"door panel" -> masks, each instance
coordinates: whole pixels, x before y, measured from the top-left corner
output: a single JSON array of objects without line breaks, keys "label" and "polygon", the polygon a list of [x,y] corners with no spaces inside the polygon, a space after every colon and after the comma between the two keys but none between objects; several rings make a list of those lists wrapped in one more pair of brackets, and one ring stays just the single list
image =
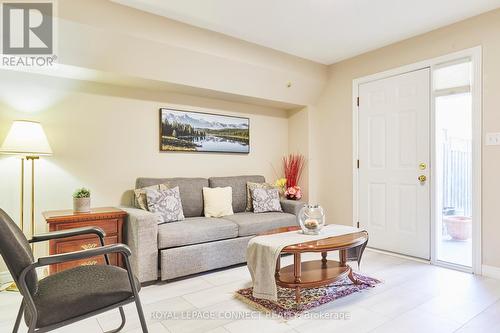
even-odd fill
[{"label": "door panel", "polygon": [[360,104],[359,109],[359,148],[358,152],[360,161],[359,178],[359,222],[370,234],[370,246],[381,249],[426,259],[430,258],[430,188],[429,181],[421,182],[417,179],[421,175],[429,176],[429,170],[419,170],[419,163],[429,163],[430,69],[424,69],[417,71],[359,85]]},{"label": "door panel", "polygon": [[385,168],[386,154],[386,139],[385,135],[386,129],[386,121],[384,117],[378,116],[370,117],[370,156],[370,164],[371,168]]},{"label": "door panel", "polygon": [[371,224],[374,228],[385,229],[386,227],[386,184],[381,184],[372,183],[370,186],[370,218]]}]

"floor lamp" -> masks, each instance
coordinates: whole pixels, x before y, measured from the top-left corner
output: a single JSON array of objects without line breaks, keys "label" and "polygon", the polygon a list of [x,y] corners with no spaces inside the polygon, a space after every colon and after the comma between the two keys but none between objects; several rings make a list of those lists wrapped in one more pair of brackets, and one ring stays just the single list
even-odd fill
[{"label": "floor lamp", "polygon": [[[40,156],[51,155],[52,151],[44,131],[40,123],[31,121],[14,121],[0,149],[0,154],[9,154],[21,156],[20,205],[20,217],[19,226],[24,233],[24,169],[25,159],[31,161],[31,195],[30,218],[30,233],[32,237],[35,232],[35,162]],[[16,291],[17,288],[13,282],[6,290]],[[34,252],[34,243],[32,243],[32,249]]]}]

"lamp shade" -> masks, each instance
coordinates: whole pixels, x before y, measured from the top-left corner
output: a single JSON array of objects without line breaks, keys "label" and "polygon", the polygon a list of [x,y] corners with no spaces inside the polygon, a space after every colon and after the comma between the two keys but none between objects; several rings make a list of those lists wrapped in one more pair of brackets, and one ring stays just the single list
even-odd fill
[{"label": "lamp shade", "polygon": [[44,131],[40,123],[31,121],[26,121],[14,121],[0,149],[0,153],[5,154],[13,154],[37,156],[44,155],[51,155],[52,151]]}]

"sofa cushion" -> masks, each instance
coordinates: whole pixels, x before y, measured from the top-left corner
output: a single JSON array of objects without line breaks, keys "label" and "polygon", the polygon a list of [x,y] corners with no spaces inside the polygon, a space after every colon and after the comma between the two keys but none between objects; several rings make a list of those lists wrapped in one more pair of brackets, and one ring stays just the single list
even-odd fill
[{"label": "sofa cushion", "polygon": [[208,187],[208,179],[202,178],[138,178],[136,181],[136,188],[140,188],[148,186],[166,183],[172,188],[178,186],[180,191],[181,201],[183,208],[184,217],[198,217],[203,216],[203,198],[202,191],[203,187]]},{"label": "sofa cushion", "polygon": [[252,175],[250,176],[243,176],[221,177],[213,177],[209,178],[209,184],[211,188],[218,187],[225,187],[229,186],[232,187],[232,204],[234,213],[244,212],[246,208],[247,202],[247,182],[262,183],[266,182],[264,176]]},{"label": "sofa cushion", "polygon": [[294,226],[298,225],[298,223],[295,215],[286,213],[274,212],[263,213],[241,212],[243,213],[238,213],[231,216],[225,216],[224,219],[234,222],[238,225],[238,236],[245,236],[254,235],[281,227]]},{"label": "sofa cushion", "polygon": [[188,218],[183,221],[160,224],[158,227],[158,248],[162,249],[213,241],[224,239],[233,238],[238,236],[238,225],[230,221],[219,218],[192,217],[194,218]]}]

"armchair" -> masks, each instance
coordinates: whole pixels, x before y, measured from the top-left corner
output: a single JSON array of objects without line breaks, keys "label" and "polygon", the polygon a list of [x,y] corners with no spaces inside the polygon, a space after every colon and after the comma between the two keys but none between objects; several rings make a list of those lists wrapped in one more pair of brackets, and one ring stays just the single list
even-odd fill
[{"label": "armchair", "polygon": [[[23,297],[13,330],[14,333],[18,331],[23,314],[30,333],[47,332],[118,307],[122,321],[119,327],[108,333],[119,332],[125,324],[125,315],[122,307],[129,303],[135,302],[143,333],[148,331],[139,297],[140,282],[133,276],[129,259],[131,252],[127,246],[122,244],[104,245],[104,231],[95,227],[78,228],[36,235],[28,241],[20,229],[4,211],[0,208],[0,252]],[[35,262],[29,243],[45,241],[52,239],[76,236],[86,234],[93,234],[99,236],[101,247],[50,256],[42,257]],[[35,268],[44,266],[92,257],[101,255],[105,256],[107,265],[93,266],[80,266],[51,275],[39,281],[36,274]],[[119,267],[109,265],[109,260],[106,256],[111,253],[118,253],[123,256],[126,266],[126,270]]]}]

